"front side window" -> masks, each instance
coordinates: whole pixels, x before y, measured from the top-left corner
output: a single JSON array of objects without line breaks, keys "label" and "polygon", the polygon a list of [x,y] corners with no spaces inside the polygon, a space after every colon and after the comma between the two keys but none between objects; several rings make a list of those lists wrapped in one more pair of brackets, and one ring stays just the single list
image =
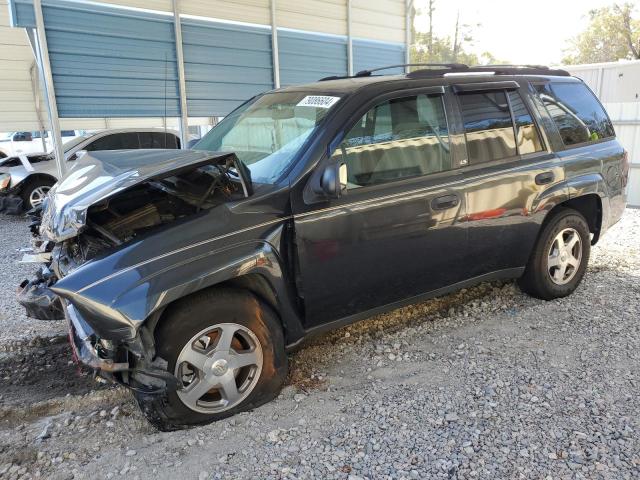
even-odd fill
[{"label": "front side window", "polygon": [[293,163],[307,141],[341,98],[332,95],[310,94],[306,92],[280,92],[266,94],[256,98],[235,110],[201,139],[192,149],[197,150],[233,152],[250,169],[252,181],[260,183],[275,183]]},{"label": "front side window", "polygon": [[520,155],[542,151],[543,149],[542,144],[538,130],[522,98],[518,92],[510,90],[507,94],[511,105],[511,109],[513,114],[516,131],[517,148]]},{"label": "front side window", "polygon": [[467,93],[459,95],[460,102],[464,124],[469,161],[470,165],[511,157],[517,154],[515,135],[508,102],[505,92],[500,90],[480,93]]},{"label": "front side window", "polygon": [[609,138],[615,135],[612,125],[600,103],[583,83],[553,83],[535,86],[536,91],[558,129],[564,144],[568,146]]},{"label": "front side window", "polygon": [[451,168],[451,161],[447,123],[441,95],[423,94],[389,100],[377,105],[367,112],[346,135],[340,146],[333,154],[334,161],[344,161],[347,166],[349,188],[354,188],[384,183],[400,179],[440,172]]}]

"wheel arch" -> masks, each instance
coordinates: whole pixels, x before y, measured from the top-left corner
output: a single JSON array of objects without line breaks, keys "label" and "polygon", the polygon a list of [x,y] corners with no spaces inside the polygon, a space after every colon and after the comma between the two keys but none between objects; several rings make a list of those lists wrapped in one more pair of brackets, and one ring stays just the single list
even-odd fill
[{"label": "wheel arch", "polygon": [[300,338],[303,334],[304,330],[300,316],[293,300],[293,294],[287,282],[285,273],[279,257],[273,248],[267,244],[264,248],[256,252],[250,257],[243,256],[242,261],[242,267],[236,264],[226,266],[222,268],[213,267],[206,274],[191,278],[184,283],[162,290],[160,295],[162,303],[158,305],[142,324],[139,330],[146,330],[147,334],[154,336],[156,330],[171,309],[176,308],[183,302],[205,290],[220,289],[232,289],[249,292],[259,300],[274,311],[280,322],[286,342],[290,343]]},{"label": "wheel arch", "polygon": [[54,176],[44,173],[35,173],[28,175],[21,179],[15,186],[21,188],[32,183],[42,180],[50,181],[54,185],[58,180]]}]

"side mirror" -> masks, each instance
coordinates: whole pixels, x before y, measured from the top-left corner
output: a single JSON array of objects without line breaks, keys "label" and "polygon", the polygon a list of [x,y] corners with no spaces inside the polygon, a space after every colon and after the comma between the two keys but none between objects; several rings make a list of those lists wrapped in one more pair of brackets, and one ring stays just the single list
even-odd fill
[{"label": "side mirror", "polygon": [[343,163],[333,163],[325,167],[320,178],[320,187],[322,191],[317,193],[321,193],[330,198],[338,198],[343,194],[347,187],[347,166]]},{"label": "side mirror", "polygon": [[28,142],[32,141],[32,133],[30,132],[16,132],[13,136],[12,140],[15,142]]},{"label": "side mirror", "polygon": [[68,161],[72,161],[77,160],[83,157],[87,152],[86,150],[78,150],[78,151],[74,153],[71,157],[69,157]]}]

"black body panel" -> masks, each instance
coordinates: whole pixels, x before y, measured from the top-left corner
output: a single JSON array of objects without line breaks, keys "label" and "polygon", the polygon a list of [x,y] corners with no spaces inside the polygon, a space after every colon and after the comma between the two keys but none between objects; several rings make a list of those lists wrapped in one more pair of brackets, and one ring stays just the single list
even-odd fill
[{"label": "black body panel", "polygon": [[[295,344],[308,334],[480,281],[521,275],[545,217],[557,204],[585,195],[596,195],[601,205],[601,233],[621,217],[626,202],[620,168],[623,150],[615,138],[566,150],[546,113],[530,95],[529,81],[546,82],[555,77],[519,75],[501,75],[502,88],[519,90],[527,100],[543,140],[543,151],[469,166],[461,111],[452,85],[473,84],[467,89],[460,87],[460,94],[476,90],[485,77],[471,75],[456,78],[411,76],[369,77],[326,81],[283,90],[341,95],[340,101],[283,179],[274,185],[257,185],[251,197],[227,203],[148,233],[85,264],[57,283],[53,290],[69,302],[101,338],[123,341],[135,337],[145,322],[160,315],[171,302],[193,292],[242,277],[256,276],[265,281],[271,294],[258,289],[279,313],[289,346]],[[451,170],[353,190],[331,200],[318,194],[321,173],[333,150],[369,104],[378,99],[417,89],[443,90],[453,165]]]}]

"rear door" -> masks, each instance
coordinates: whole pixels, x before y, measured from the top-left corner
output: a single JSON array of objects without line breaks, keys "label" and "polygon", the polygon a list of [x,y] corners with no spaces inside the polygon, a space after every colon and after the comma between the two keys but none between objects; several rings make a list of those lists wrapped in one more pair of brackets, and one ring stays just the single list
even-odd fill
[{"label": "rear door", "polygon": [[469,277],[475,277],[492,272],[511,269],[521,267],[526,264],[544,215],[538,203],[541,193],[564,180],[564,173],[555,155],[551,152],[532,111],[533,105],[529,100],[528,85],[510,81],[502,82],[461,85],[454,87],[460,109],[462,123],[466,138],[467,156],[461,162],[466,164],[464,171],[467,207],[466,217],[469,235],[469,254],[468,267]]},{"label": "rear door", "polygon": [[348,170],[348,189],[341,198],[318,204],[294,206],[296,239],[299,255],[301,286],[308,327],[351,316],[371,309],[403,300],[456,282],[463,278],[466,249],[466,231],[460,220],[465,214],[464,191],[454,161],[442,87],[386,95],[363,105],[345,128],[346,134],[330,156],[320,163],[345,162]]}]

